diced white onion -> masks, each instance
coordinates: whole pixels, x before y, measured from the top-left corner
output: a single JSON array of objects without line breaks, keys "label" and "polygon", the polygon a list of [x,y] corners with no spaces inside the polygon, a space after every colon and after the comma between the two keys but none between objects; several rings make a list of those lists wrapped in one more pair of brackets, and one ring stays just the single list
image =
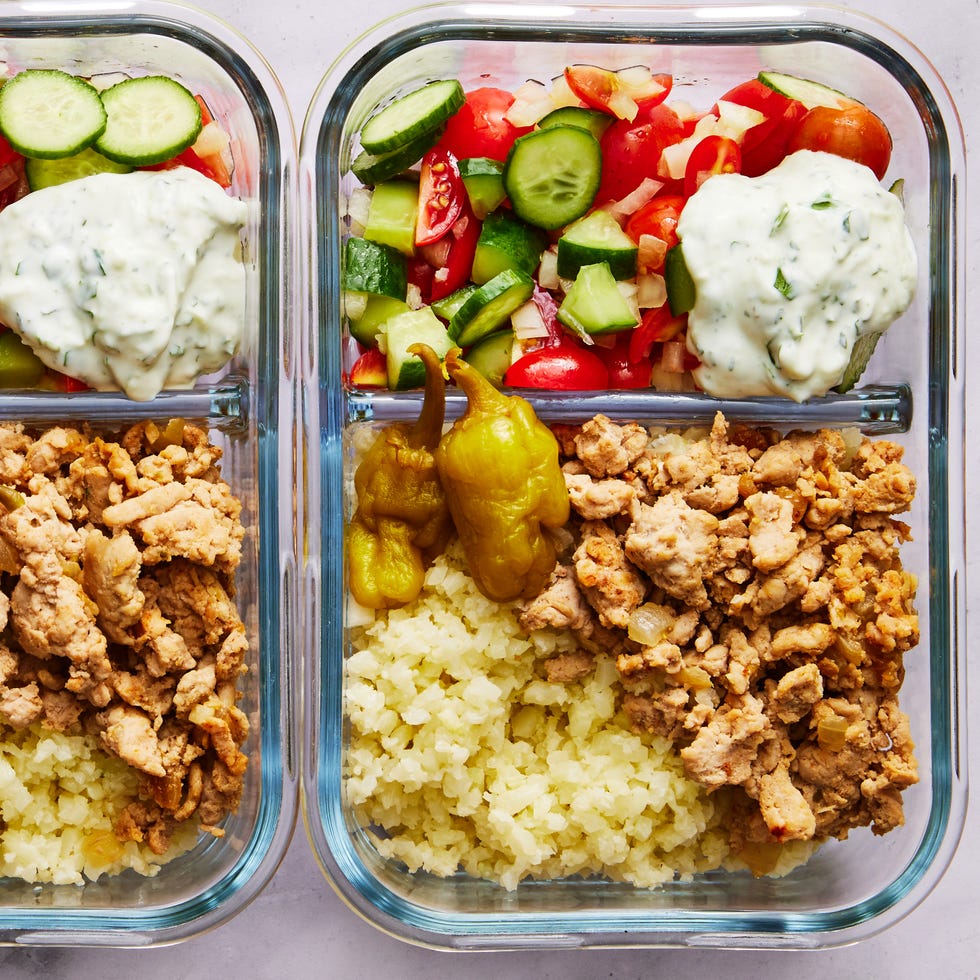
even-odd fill
[{"label": "diced white onion", "polygon": [[222,154],[229,148],[230,138],[228,134],[217,122],[213,120],[202,128],[193,146],[194,151],[201,156],[208,156],[218,154]]},{"label": "diced white onion", "polygon": [[637,324],[641,318],[639,309],[636,282],[629,280],[619,280],[616,284],[619,291],[630,310]]},{"label": "diced white onion", "polygon": [[372,195],[372,191],[368,188],[359,185],[350,194],[347,201],[346,215],[349,219],[351,234],[360,237],[367,225]]},{"label": "diced white onion", "polygon": [[549,89],[539,81],[529,80],[522,85],[514,92],[515,100],[505,113],[504,118],[513,125],[517,127],[533,126],[545,115],[552,110],[553,106],[551,102]]},{"label": "diced white onion", "polygon": [[649,602],[634,609],[629,618],[627,630],[629,639],[644,646],[653,647],[662,642],[675,621],[676,615],[669,607],[655,603]]},{"label": "diced white onion", "polygon": [[571,106],[581,106],[582,103],[578,96],[571,90],[563,73],[553,79],[550,94],[550,101],[553,108],[561,108]]},{"label": "diced white onion", "polygon": [[677,340],[672,340],[664,342],[662,350],[661,365],[664,371],[675,374],[683,374],[685,370],[684,363],[686,351],[686,342]]},{"label": "diced white onion", "polygon": [[664,276],[654,273],[648,273],[637,276],[637,284],[636,301],[640,309],[650,309],[662,306],[667,301],[667,292]]},{"label": "diced white onion", "polygon": [[624,218],[630,216],[647,203],[658,193],[663,186],[663,182],[650,177],[645,177],[635,189],[624,197],[605,206],[606,210],[622,223]]},{"label": "diced white onion", "polygon": [[424,305],[420,289],[416,284],[408,283],[407,290],[406,301],[410,308],[414,310],[420,309]]},{"label": "diced white onion", "polygon": [[747,106],[722,100],[717,103],[719,114],[719,125],[716,131],[723,135],[728,135],[740,142],[746,131],[765,121],[765,115],[760,111]]},{"label": "diced white onion", "polygon": [[539,266],[538,273],[538,283],[543,289],[550,290],[557,290],[560,284],[557,272],[557,250],[554,248],[549,248],[543,252]]},{"label": "diced white onion", "polygon": [[344,291],[342,297],[344,315],[350,320],[355,321],[359,320],[364,314],[368,299],[368,294],[364,292],[348,291]]},{"label": "diced white onion", "polygon": [[659,268],[664,261],[668,247],[665,241],[656,236],[648,234],[641,234],[638,243],[638,268],[642,274],[651,269]]},{"label": "diced white onion", "polygon": [[520,340],[525,340],[548,337],[548,329],[536,303],[531,299],[526,302],[511,315],[511,322],[514,334]]},{"label": "diced white onion", "polygon": [[680,392],[696,390],[690,373],[679,374],[666,371],[659,362],[654,364],[651,374],[651,385],[655,390]]}]

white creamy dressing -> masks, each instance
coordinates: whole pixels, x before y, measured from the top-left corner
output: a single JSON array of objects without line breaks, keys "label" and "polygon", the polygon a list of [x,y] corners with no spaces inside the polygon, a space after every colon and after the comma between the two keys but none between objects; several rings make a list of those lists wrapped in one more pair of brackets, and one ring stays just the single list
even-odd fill
[{"label": "white creamy dressing", "polygon": [[122,389],[130,398],[148,401],[165,388],[189,387],[200,375],[219,369],[234,355],[243,336],[245,305],[245,271],[240,256],[240,232],[248,214],[247,204],[226,194],[215,182],[183,166],[172,170],[93,175],[30,193],[0,212],[0,320],[18,333],[46,365],[101,390]]},{"label": "white creamy dressing", "polygon": [[702,363],[693,376],[704,391],[719,397],[782,395],[800,401],[825,393],[840,382],[858,336],[884,331],[911,303],[917,275],[916,256],[899,197],[883,188],[870,169],[835,155],[800,150],[759,178],[726,173],[709,178],[684,206],[677,228],[686,263],[696,286],[696,302],[688,321],[687,344]]}]

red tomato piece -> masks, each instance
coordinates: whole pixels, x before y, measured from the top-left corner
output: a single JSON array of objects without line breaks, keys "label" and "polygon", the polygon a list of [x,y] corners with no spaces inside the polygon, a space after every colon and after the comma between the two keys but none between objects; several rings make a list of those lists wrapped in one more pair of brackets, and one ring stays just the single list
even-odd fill
[{"label": "red tomato piece", "polygon": [[816,107],[808,111],[799,123],[789,142],[789,152],[805,149],[828,152],[867,166],[874,172],[879,180],[883,178],[890,162],[892,143],[890,133],[882,120],[864,105],[856,104],[842,108]]},{"label": "red tomato piece", "polygon": [[[628,220],[625,230],[631,239],[639,244],[640,237],[645,234],[654,236],[667,244],[668,249],[677,244],[678,240],[676,229],[686,198],[678,194],[660,194],[638,209]],[[663,273],[663,262],[658,267],[648,270],[657,273]]]},{"label": "red tomato piece", "polygon": [[752,108],[762,113],[765,119],[745,132],[741,146],[741,173],[752,177],[761,175],[776,166],[787,154],[789,140],[795,131],[798,124],[807,111],[804,105],[777,92],[756,79],[752,79],[737,86],[719,99]]},{"label": "red tomato piece", "polygon": [[633,389],[649,387],[651,379],[652,363],[647,357],[633,361],[630,356],[632,332],[624,332],[616,335],[614,346],[607,348],[596,347],[596,351],[605,364],[608,372],[608,386],[612,389]]},{"label": "red tomato piece", "polygon": [[15,150],[11,146],[4,136],[0,135],[0,167],[14,162],[23,159],[21,155]]},{"label": "red tomato piece", "polygon": [[89,386],[85,383],[79,380],[52,370],[48,370],[47,374],[54,390],[66,393],[80,392],[89,390]]},{"label": "red tomato piece", "polygon": [[684,182],[685,194],[689,198],[709,177],[724,173],[739,173],[741,168],[741,153],[738,145],[733,139],[715,134],[707,136],[694,147],[686,166]]},{"label": "red tomato piece", "polygon": [[631,363],[641,363],[648,358],[655,343],[662,343],[675,339],[686,329],[687,321],[686,315],[675,317],[671,314],[669,304],[665,303],[660,307],[648,310],[643,315],[640,323],[629,335],[629,349],[628,356]]},{"label": "red tomato piece", "polygon": [[543,347],[530,352],[511,365],[503,378],[506,386],[540,388],[566,391],[573,390],[603,390],[608,387],[609,379],[608,370],[599,356],[591,351],[568,342],[559,346]]},{"label": "red tomato piece", "polygon": [[487,87],[474,90],[466,94],[464,105],[448,120],[445,131],[436,146],[451,153],[458,159],[477,157],[487,157],[501,161],[505,160],[512,144],[517,137],[530,131],[534,127],[515,127],[505,118],[505,114],[514,101],[514,96],[506,90]]},{"label": "red tomato piece", "polygon": [[452,238],[445,266],[434,273],[431,280],[428,299],[423,293],[424,302],[430,302],[445,297],[470,281],[474,256],[482,225],[474,216],[469,206],[468,202],[464,201],[461,215],[447,234]]},{"label": "red tomato piece", "polygon": [[647,108],[651,108],[665,100],[672,85],[672,75],[651,75],[646,85],[635,88],[625,84],[617,72],[589,65],[576,65],[565,68],[564,75],[570,89],[588,107],[613,115],[618,118],[632,121],[638,113],[641,104]]},{"label": "red tomato piece", "polygon": [[198,155],[191,146],[167,161],[140,168],[148,170],[166,170],[175,168],[179,166],[186,166],[197,171],[217,183],[224,188],[228,188],[231,184],[231,176],[219,154],[210,154],[205,157]]},{"label": "red tomato piece", "polygon": [[349,376],[351,384],[363,387],[383,387],[387,385],[387,367],[385,354],[376,348],[372,348],[360,355],[353,365]]},{"label": "red tomato piece", "polygon": [[635,190],[645,177],[658,178],[658,165],[664,148],[680,141],[685,135],[684,125],[674,110],[663,104],[650,106],[643,104],[634,121],[618,120],[612,123],[603,135],[600,142],[603,162],[600,187],[595,199],[597,207],[611,200],[619,200]]},{"label": "red tomato piece", "polygon": [[418,214],[415,233],[415,242],[417,246],[427,245],[440,239],[452,226],[461,214],[465,190],[455,157],[447,151],[438,148],[430,151],[423,157],[421,165]]}]

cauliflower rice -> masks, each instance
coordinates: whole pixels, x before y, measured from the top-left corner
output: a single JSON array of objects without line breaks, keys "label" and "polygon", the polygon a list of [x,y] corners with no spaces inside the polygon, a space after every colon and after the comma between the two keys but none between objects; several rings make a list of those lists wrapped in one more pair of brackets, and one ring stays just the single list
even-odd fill
[{"label": "cauliflower rice", "polygon": [[161,866],[193,845],[197,835],[196,821],[189,821],[178,830],[167,853],[156,856],[147,845],[116,840],[112,823],[121,808],[138,797],[138,775],[121,760],[98,749],[95,737],[50,732],[37,723],[19,732],[0,724],[0,876],[57,884],[79,884],[131,869],[145,876],[154,876]]},{"label": "cauliflower rice", "polygon": [[352,730],[346,761],[346,793],[359,821],[368,828],[381,855],[443,877],[462,870],[513,890],[524,877],[546,878],[598,874],[644,888],[724,865],[729,854],[721,802],[684,775],[682,761],[666,739],[633,733],[617,706],[618,676],[614,662],[600,658],[592,675],[571,684],[544,681],[539,666],[546,658],[575,648],[573,639],[558,632],[537,632],[529,638],[518,625],[516,605],[499,605],[484,598],[464,570],[457,544],[431,566],[420,599],[352,631],[354,651],[347,661],[346,707]]}]

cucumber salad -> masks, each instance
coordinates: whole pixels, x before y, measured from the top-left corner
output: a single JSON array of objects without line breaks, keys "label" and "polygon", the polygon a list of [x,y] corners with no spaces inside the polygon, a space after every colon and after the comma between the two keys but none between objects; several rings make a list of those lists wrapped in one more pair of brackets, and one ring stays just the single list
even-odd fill
[{"label": "cucumber salad", "polygon": [[0,388],[123,390],[131,399],[148,400],[165,387],[187,387],[199,376],[221,368],[238,349],[244,322],[245,279],[239,235],[247,216],[247,205],[227,193],[233,174],[228,135],[212,117],[203,99],[166,76],[83,78],[55,69],[25,69],[6,79],[0,88]]},{"label": "cucumber salad", "polygon": [[918,269],[899,189],[883,186],[893,145],[886,124],[864,104],[819,83],[767,70],[724,93],[704,112],[673,96],[673,77],[638,67],[616,70],[577,64],[546,84],[531,80],[514,91],[485,87],[466,92],[456,79],[435,80],[387,104],[365,122],[351,170],[358,184],[349,196],[343,270],[344,309],[351,345],[347,382],[354,387],[416,388],[424,382],[423,366],[409,348],[421,341],[442,356],[454,347],[497,386],[589,390],[649,388],[736,397],[773,395],[801,400],[855,386],[881,334],[911,303]]}]

